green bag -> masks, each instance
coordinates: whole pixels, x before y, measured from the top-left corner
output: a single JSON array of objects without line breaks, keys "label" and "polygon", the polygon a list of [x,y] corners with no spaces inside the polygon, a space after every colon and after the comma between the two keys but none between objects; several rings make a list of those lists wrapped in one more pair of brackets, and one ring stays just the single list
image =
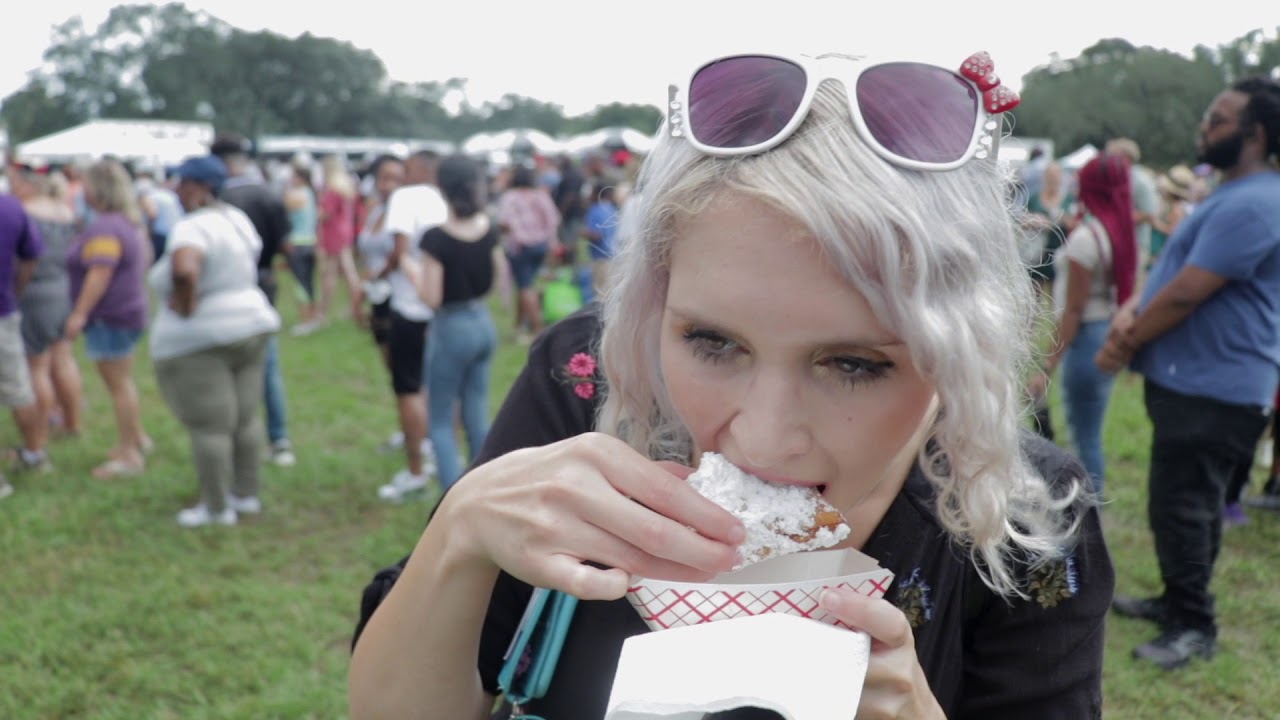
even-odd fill
[{"label": "green bag", "polygon": [[574,280],[572,267],[563,267],[557,269],[544,286],[542,299],[544,322],[549,325],[557,322],[577,311],[583,307],[584,301],[581,289]]}]

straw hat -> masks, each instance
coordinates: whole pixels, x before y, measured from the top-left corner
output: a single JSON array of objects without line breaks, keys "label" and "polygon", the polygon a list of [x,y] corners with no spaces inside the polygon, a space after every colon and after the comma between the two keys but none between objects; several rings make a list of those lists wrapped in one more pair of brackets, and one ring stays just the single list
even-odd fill
[{"label": "straw hat", "polygon": [[1176,165],[1158,179],[1158,185],[1161,192],[1183,200],[1191,200],[1192,187],[1195,181],[1195,175],[1186,165]]}]

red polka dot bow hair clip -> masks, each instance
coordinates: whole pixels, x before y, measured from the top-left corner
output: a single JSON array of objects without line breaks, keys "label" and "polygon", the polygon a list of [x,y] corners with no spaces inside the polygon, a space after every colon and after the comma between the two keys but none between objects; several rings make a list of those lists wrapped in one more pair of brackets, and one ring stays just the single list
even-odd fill
[{"label": "red polka dot bow hair clip", "polygon": [[960,69],[961,75],[975,83],[982,92],[983,107],[989,114],[1000,114],[1014,109],[1021,103],[1020,96],[1014,91],[1001,85],[1001,81],[995,70],[994,62],[988,52],[982,51],[973,54],[965,60]]}]

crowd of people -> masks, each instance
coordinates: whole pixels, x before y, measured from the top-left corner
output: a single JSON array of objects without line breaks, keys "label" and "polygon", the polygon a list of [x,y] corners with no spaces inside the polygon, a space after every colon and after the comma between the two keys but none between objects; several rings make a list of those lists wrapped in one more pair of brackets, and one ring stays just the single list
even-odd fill
[{"label": "crowd of people", "polygon": [[[0,313],[4,318],[3,401],[11,407],[23,441],[4,462],[10,473],[49,472],[51,438],[81,433],[82,382],[72,346],[80,337],[112,400],[119,441],[92,473],[98,479],[140,475],[155,444],[142,425],[133,356],[145,333],[161,396],[189,433],[201,501],[177,515],[182,526],[234,525],[239,514],[258,512],[258,461],[264,450],[272,463],[287,468],[298,461],[288,427],[286,387],[279,360],[278,267],[288,269],[294,281],[298,337],[309,335],[329,324],[340,280],[345,286],[351,320],[369,329],[385,362],[401,422],[387,444],[404,450],[407,466],[377,492],[393,502],[427,488],[433,473],[443,490],[463,473],[454,421],[460,419],[470,449],[479,449],[487,432],[490,363],[499,338],[485,301],[491,291],[512,292],[519,308],[512,339],[527,345],[546,320],[538,284],[555,265],[582,279],[577,306],[587,301],[611,254],[616,207],[596,197],[626,190],[629,169],[624,156],[593,153],[582,159],[521,156],[513,167],[491,168],[478,159],[423,151],[408,157],[383,156],[352,164],[345,158],[296,156],[283,165],[256,158],[244,137],[225,133],[214,140],[208,156],[191,158],[166,172],[106,158],[89,165],[53,167],[11,158],[5,175],[13,195],[3,197]],[[0,473],[0,497],[13,493],[14,485]],[[265,403],[265,437],[258,410]]]},{"label": "crowd of people", "polygon": [[[1153,428],[1148,492],[1149,515],[1165,592],[1155,598],[1116,597],[1114,610],[1121,615],[1154,621],[1166,630],[1157,641],[1137,648],[1137,655],[1167,667],[1214,652],[1217,629],[1210,583],[1223,529],[1248,522],[1244,506],[1280,512],[1280,469],[1272,450],[1277,427],[1280,301],[1280,179],[1275,163],[1280,144],[1280,91],[1273,80],[1253,79],[1239,82],[1204,111],[1195,170],[1183,163],[1158,174],[1142,165],[1139,143],[1127,138],[1114,139],[1067,182],[1058,163],[1039,156],[1022,169],[1025,226],[1029,229],[1023,258],[1053,317],[1044,359],[1028,380],[1036,430],[1051,440],[1055,435],[1048,411],[1047,390],[1051,376],[1059,375],[1070,444],[1087,470],[1095,492],[1103,497],[1106,472],[1103,425],[1117,372],[1131,371],[1143,379],[1146,409]],[[1258,492],[1248,493],[1256,460],[1268,470],[1268,479]]]}]

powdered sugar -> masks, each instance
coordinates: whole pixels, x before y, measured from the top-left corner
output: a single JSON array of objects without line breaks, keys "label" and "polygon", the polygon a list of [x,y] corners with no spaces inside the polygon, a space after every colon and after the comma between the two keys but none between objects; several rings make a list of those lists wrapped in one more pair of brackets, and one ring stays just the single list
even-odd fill
[{"label": "powdered sugar", "polygon": [[740,561],[735,569],[769,558],[796,552],[832,547],[848,537],[851,529],[844,522],[834,528],[822,527],[814,531],[815,519],[819,511],[830,508],[815,489],[771,484],[744,472],[717,453],[704,453],[697,471],[688,477],[689,484],[702,495],[742,520],[748,536],[740,548]]}]

